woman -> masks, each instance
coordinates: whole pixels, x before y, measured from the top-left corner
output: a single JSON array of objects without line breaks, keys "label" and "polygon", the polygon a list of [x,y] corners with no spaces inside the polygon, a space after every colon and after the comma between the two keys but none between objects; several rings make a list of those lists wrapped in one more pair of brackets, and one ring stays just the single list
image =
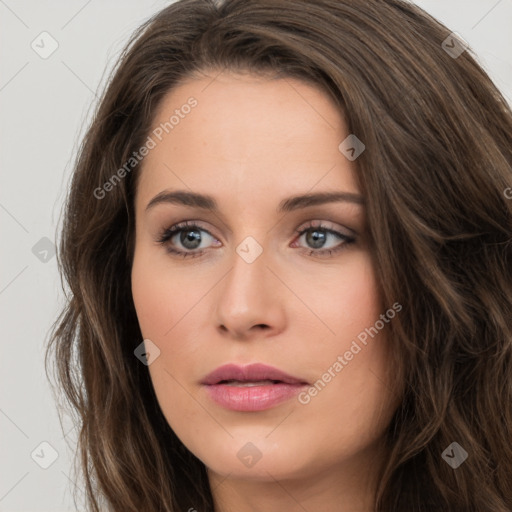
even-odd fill
[{"label": "woman", "polygon": [[508,511],[512,509],[512,311],[511,246],[512,118],[510,107],[460,39],[416,6],[401,1],[291,0],[224,1],[182,0],[167,7],[142,27],[124,52],[81,148],[66,208],[59,259],[69,290],[69,302],[55,326],[50,350],[57,363],[59,381],[79,418],[81,460],[91,510],[140,511],[383,511]]}]

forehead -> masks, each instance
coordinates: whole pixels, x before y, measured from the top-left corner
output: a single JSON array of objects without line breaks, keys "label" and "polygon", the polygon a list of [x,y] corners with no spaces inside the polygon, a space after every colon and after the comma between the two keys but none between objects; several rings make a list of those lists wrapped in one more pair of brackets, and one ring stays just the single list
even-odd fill
[{"label": "forehead", "polygon": [[324,188],[339,189],[354,193],[358,191],[354,173],[354,165],[340,153],[338,146],[348,133],[340,110],[324,92],[311,85],[292,78],[269,79],[253,75],[237,75],[225,72],[217,76],[207,76],[187,81],[172,89],[163,99],[155,115],[151,134],[159,133],[161,141],[154,134],[155,146],[144,159],[137,193],[146,199],[166,188],[189,188],[196,191],[203,190],[223,189],[231,194],[264,194],[268,197],[283,189],[288,193],[302,193],[321,181]]}]

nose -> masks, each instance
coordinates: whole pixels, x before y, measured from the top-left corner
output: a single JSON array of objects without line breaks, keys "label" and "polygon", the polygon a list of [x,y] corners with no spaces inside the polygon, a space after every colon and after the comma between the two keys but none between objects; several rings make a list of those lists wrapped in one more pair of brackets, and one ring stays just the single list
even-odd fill
[{"label": "nose", "polygon": [[219,285],[215,312],[217,327],[221,335],[228,335],[234,339],[246,340],[256,337],[269,337],[275,335],[284,330],[286,322],[284,288],[281,282],[275,277],[276,269],[269,270],[270,259],[265,251],[250,263],[235,252],[233,256],[231,269]]}]

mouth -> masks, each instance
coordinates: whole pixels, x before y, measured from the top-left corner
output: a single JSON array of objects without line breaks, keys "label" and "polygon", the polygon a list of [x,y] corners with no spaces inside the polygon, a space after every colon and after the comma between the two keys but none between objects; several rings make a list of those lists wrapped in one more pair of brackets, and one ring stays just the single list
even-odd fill
[{"label": "mouth", "polygon": [[216,384],[223,384],[227,386],[250,387],[261,386],[265,386],[282,383],[282,381],[278,380],[272,380],[267,379],[267,380],[250,381],[230,380],[222,380]]},{"label": "mouth", "polygon": [[222,365],[206,376],[200,383],[204,385],[208,385],[240,383],[256,383],[265,382],[265,384],[275,384],[279,383],[292,384],[309,384],[305,380],[291,375],[277,368],[265,364],[257,363],[244,366],[233,364]]},{"label": "mouth", "polygon": [[216,404],[228,409],[235,411],[255,412],[265,410],[276,406],[290,399],[301,391],[304,387],[310,385],[305,380],[292,376],[276,368],[267,365],[257,364],[242,366],[228,364],[218,368],[208,375],[201,383],[204,387],[208,395]]}]

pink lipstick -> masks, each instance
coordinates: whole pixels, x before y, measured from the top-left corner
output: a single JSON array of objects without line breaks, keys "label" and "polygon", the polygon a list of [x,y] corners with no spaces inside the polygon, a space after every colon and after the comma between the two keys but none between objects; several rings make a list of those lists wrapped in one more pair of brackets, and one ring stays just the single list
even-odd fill
[{"label": "pink lipstick", "polygon": [[264,364],[257,363],[244,366],[232,364],[223,365],[209,374],[201,381],[211,399],[219,405],[231,410],[250,412],[266,410],[279,404],[291,398],[300,392],[309,383],[301,379],[290,375],[278,369]]}]

